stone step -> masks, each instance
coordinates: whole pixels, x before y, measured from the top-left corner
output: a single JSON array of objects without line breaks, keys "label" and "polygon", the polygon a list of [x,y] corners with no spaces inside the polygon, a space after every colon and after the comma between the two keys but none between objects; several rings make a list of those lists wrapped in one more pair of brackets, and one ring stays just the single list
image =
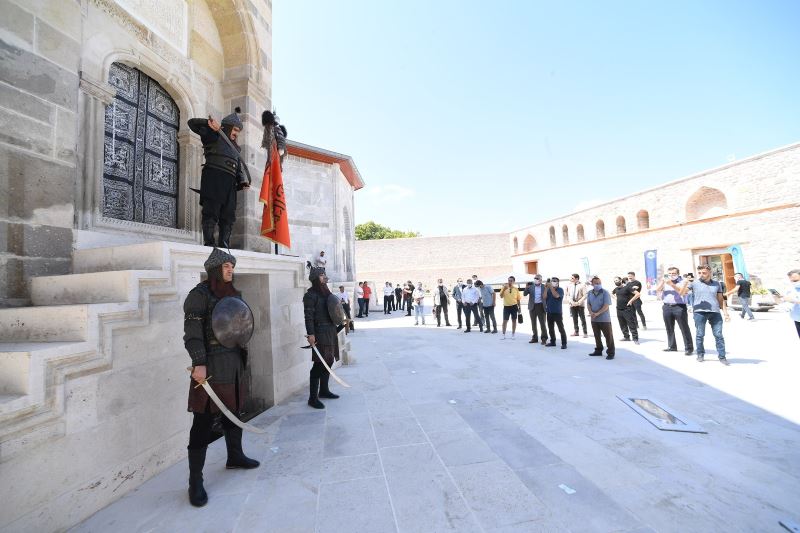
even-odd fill
[{"label": "stone step", "polygon": [[73,273],[87,273],[126,270],[168,270],[169,252],[163,241],[156,241],[147,243],[99,248],[93,248],[76,250],[73,255]]},{"label": "stone step", "polygon": [[0,343],[0,416],[5,415],[15,410],[26,407],[30,402],[25,400],[26,396],[40,392],[45,385],[43,373],[46,361],[65,357],[69,358],[81,353],[85,353],[92,350],[92,346],[86,342],[25,342],[21,343]]},{"label": "stone step", "polygon": [[164,280],[168,279],[169,274],[163,271],[145,270],[121,270],[119,271],[99,272],[32,278],[31,283],[31,295],[34,306],[50,306],[109,303],[130,301],[138,295],[138,281],[143,280]]},{"label": "stone step", "polygon": [[19,342],[46,342],[83,341],[87,339],[89,309],[89,305],[63,305],[57,306],[29,307],[0,309],[0,341],[8,343]]}]

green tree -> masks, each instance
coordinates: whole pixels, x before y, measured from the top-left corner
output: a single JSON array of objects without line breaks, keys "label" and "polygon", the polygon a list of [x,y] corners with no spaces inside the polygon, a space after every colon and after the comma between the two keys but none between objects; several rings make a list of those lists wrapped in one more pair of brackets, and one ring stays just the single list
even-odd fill
[{"label": "green tree", "polygon": [[420,232],[394,230],[386,226],[384,226],[373,221],[369,221],[364,223],[356,225],[355,230],[356,240],[363,240],[390,239],[401,238],[416,237],[420,236]]}]

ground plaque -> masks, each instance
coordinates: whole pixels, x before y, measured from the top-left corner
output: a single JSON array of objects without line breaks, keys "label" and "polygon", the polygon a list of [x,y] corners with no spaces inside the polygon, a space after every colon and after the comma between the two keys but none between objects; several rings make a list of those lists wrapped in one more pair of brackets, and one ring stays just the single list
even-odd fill
[{"label": "ground plaque", "polygon": [[699,433],[707,433],[702,427],[686,418],[667,406],[662,402],[651,397],[641,396],[622,396],[618,395],[617,398],[627,405],[660,430]]}]

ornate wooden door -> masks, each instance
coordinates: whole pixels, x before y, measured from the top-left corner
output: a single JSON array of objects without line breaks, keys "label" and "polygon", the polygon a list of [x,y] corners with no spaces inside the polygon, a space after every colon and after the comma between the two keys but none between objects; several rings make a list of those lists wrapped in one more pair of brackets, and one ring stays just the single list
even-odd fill
[{"label": "ornate wooden door", "polygon": [[113,63],[110,70],[109,83],[118,90],[114,101],[106,108],[105,127],[102,214],[107,217],[161,226],[177,227],[178,183],[179,150],[177,140],[180,119],[178,107],[169,95],[157,82],[138,70],[120,63]]}]

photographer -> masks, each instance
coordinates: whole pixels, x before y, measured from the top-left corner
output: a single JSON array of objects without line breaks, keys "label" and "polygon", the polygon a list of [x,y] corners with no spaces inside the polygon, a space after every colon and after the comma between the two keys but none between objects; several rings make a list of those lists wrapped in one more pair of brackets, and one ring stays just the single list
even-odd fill
[{"label": "photographer", "polygon": [[692,335],[689,327],[687,306],[685,298],[679,292],[683,279],[679,273],[679,269],[675,267],[669,267],[666,274],[656,287],[657,297],[662,300],[662,313],[667,333],[668,346],[664,352],[677,351],[677,346],[675,334],[675,322],[679,327],[684,341],[685,355],[692,355],[693,351]]},{"label": "photographer", "polygon": [[537,321],[542,333],[541,340],[542,344],[546,344],[547,340],[547,331],[545,325],[545,321],[546,313],[544,305],[544,288],[542,285],[542,276],[537,273],[534,277],[534,282],[527,284],[523,294],[529,297],[528,304],[529,315],[531,319],[532,337],[529,343],[537,343],[539,340],[538,336]]},{"label": "photographer", "polygon": [[561,341],[561,349],[566,349],[567,345],[567,337],[563,322],[563,302],[564,290],[558,286],[560,281],[556,276],[547,280],[545,287],[545,306],[547,313],[547,321],[550,338],[550,342],[545,345],[551,347],[556,346],[555,337],[555,330],[554,326],[557,325],[559,330]]},{"label": "photographer", "polygon": [[622,277],[614,277],[615,289],[612,290],[612,294],[616,299],[617,316],[623,335],[622,341],[630,341],[633,339],[634,344],[639,344],[638,335],[638,331],[635,308],[633,306],[633,299],[639,297],[639,292],[635,290],[635,286],[625,283]]}]

